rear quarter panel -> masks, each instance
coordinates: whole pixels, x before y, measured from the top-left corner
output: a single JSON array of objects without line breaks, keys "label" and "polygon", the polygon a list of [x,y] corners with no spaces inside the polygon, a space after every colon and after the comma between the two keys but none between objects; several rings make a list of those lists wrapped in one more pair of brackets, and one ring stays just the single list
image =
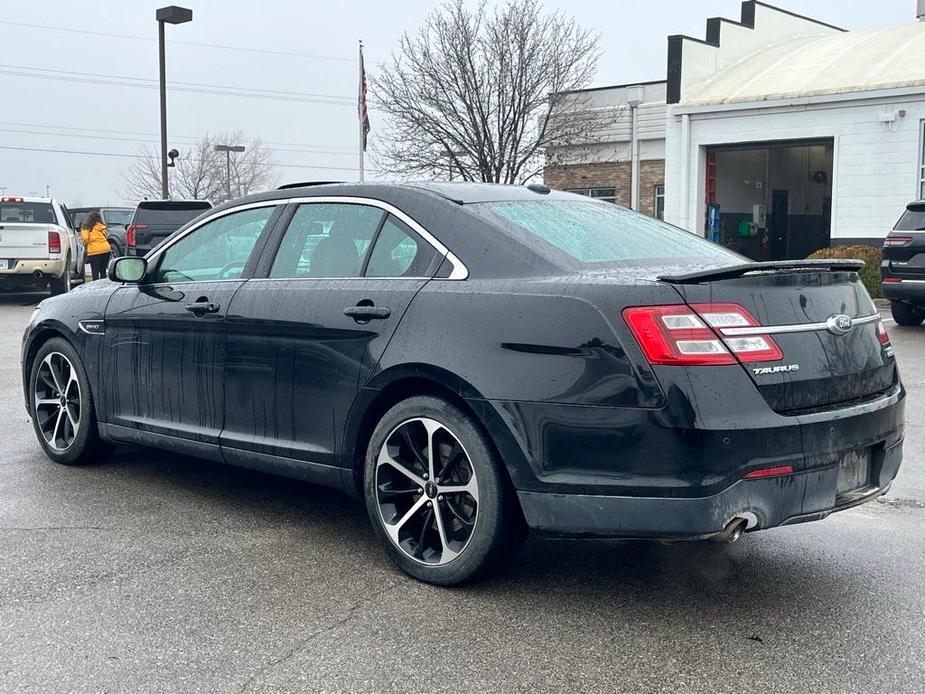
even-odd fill
[{"label": "rear quarter panel", "polygon": [[380,362],[376,373],[409,363],[417,363],[451,372],[471,385],[483,398],[600,406],[654,408],[663,405],[663,397],[649,367],[623,325],[620,313],[624,305],[652,302],[655,294],[666,300],[678,300],[675,292],[650,284],[620,286],[559,280],[515,280],[430,281],[416,296]]}]

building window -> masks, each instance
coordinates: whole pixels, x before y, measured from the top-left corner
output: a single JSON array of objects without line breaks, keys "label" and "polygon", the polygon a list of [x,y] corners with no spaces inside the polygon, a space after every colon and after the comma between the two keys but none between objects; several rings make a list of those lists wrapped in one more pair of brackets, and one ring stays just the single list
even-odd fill
[{"label": "building window", "polygon": [[654,185],[654,204],[653,208],[655,217],[660,220],[664,219],[664,184]]},{"label": "building window", "polygon": [[596,188],[568,189],[566,192],[574,193],[613,203],[616,203],[616,189],[612,187],[608,188]]},{"label": "building window", "polygon": [[920,155],[919,184],[919,199],[925,199],[925,120],[920,121]]}]

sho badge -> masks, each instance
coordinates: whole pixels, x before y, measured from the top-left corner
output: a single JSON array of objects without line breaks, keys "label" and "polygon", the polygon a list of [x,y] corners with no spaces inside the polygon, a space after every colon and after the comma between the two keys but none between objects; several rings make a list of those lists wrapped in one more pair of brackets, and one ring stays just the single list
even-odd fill
[{"label": "sho badge", "polygon": [[105,324],[103,320],[83,320],[78,323],[79,329],[85,333],[95,335],[101,335],[105,334]]},{"label": "sho badge", "polygon": [[771,374],[791,372],[799,370],[799,364],[790,364],[788,365],[781,365],[770,367],[753,368],[752,370],[755,375],[767,375]]}]

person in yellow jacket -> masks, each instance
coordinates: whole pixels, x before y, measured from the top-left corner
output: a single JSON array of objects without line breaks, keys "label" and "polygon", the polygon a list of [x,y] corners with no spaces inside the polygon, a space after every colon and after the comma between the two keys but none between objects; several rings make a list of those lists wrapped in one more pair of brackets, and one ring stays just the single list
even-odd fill
[{"label": "person in yellow jacket", "polygon": [[92,210],[85,217],[81,226],[81,238],[86,247],[93,280],[102,279],[106,276],[106,270],[111,254],[111,247],[107,238],[107,229],[98,210]]}]

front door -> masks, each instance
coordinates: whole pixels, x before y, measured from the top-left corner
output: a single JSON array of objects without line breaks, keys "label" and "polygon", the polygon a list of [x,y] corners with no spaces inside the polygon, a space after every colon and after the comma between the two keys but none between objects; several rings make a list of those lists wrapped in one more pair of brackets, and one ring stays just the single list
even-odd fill
[{"label": "front door", "polygon": [[233,297],[250,272],[259,238],[268,231],[278,206],[267,205],[226,214],[205,223],[179,238],[150,260],[149,271],[142,285],[127,285],[114,292],[105,314],[105,362],[101,365],[104,387],[103,422],[156,436],[168,436],[216,446],[223,421],[225,317]]},{"label": "front door", "polygon": [[229,335],[226,362],[226,421],[221,443],[227,460],[247,464],[267,455],[316,464],[310,467],[322,474],[333,474],[345,420],[362,381],[376,364],[414,295],[434,273],[442,257],[404,222],[373,203],[308,202],[299,206],[281,237],[264,277],[247,281],[235,296],[227,320]]}]

